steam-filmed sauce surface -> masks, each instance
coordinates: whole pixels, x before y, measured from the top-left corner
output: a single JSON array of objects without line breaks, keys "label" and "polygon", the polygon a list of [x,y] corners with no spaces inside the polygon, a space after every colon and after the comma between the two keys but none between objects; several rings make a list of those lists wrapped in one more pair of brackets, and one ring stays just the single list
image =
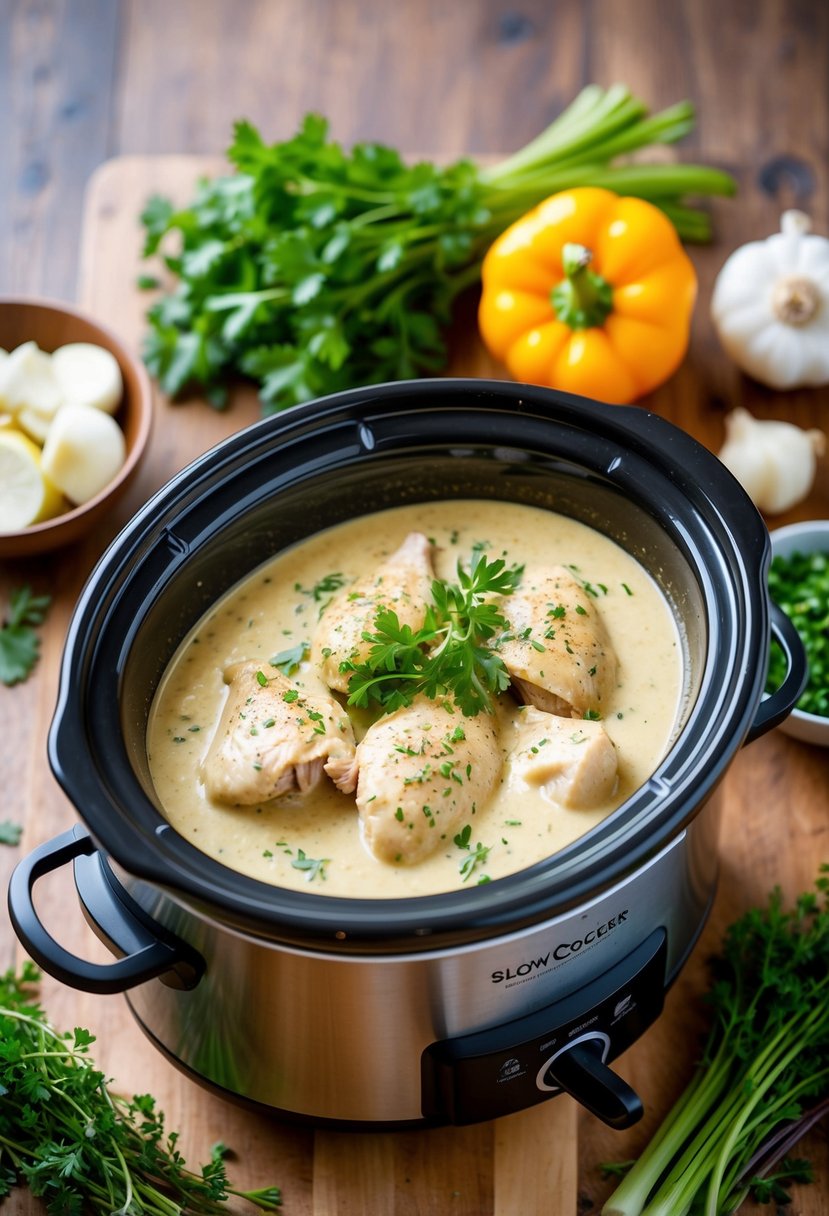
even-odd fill
[{"label": "steam-filmed sauce surface", "polygon": [[[461,500],[407,506],[360,518],[319,534],[264,564],[220,600],[183,642],[162,681],[151,712],[147,741],[151,772],[164,812],[175,829],[196,847],[231,868],[268,883],[324,895],[375,898],[414,896],[461,888],[518,871],[553,854],[601,820],[647,779],[665,752],[676,725],[683,691],[683,649],[672,612],[650,575],[618,545],[587,526],[545,510],[503,502]],[[353,796],[342,794],[325,778],[310,794],[289,793],[260,806],[235,807],[210,802],[199,773],[229,691],[222,674],[232,664],[251,659],[272,675],[269,659],[309,643],[321,609],[336,589],[373,570],[413,531],[423,532],[434,544],[436,576],[455,582],[458,560],[467,565],[474,546],[484,546],[486,555],[533,568],[560,565],[574,567],[600,612],[618,660],[617,681],[602,721],[618,755],[618,782],[611,800],[587,811],[557,805],[515,775],[505,763],[493,798],[468,818],[467,848],[447,838],[433,855],[413,866],[377,861],[363,842]],[[496,719],[500,749],[506,757],[522,711],[509,693],[499,698]],[[292,679],[308,691],[322,687],[306,657]],[[349,710],[358,740],[373,718],[364,712]],[[489,851],[471,868],[468,860],[479,844]]]}]

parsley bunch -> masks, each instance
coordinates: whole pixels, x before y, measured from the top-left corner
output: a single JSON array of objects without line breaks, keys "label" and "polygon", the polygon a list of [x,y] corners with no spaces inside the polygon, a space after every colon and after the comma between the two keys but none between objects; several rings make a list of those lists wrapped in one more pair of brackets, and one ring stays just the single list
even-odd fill
[{"label": "parsley bunch", "polygon": [[603,1216],[679,1216],[689,1213],[722,1216],[735,1212],[750,1192],[781,1198],[787,1181],[808,1179],[807,1163],[789,1160],[784,1156],[810,1126],[829,1109],[829,890],[825,866],[813,892],[802,893],[790,910],[784,910],[780,890],[774,889],[765,908],[751,910],[727,930],[721,957],[714,962],[715,981],[708,996],[714,1020],[698,1071],[641,1156],[602,1209]]},{"label": "parsley bunch", "polygon": [[34,1195],[42,1197],[51,1216],[78,1216],[85,1211],[106,1212],[116,1216],[207,1216],[228,1211],[225,1203],[230,1195],[246,1199],[261,1212],[273,1211],[282,1204],[278,1188],[247,1192],[235,1191],[228,1183],[224,1165],[225,1147],[218,1144],[199,1173],[190,1172],[177,1148],[177,1134],[165,1132],[164,1119],[150,1094],[127,1098],[114,1094],[87,1054],[94,1037],[81,1027],[63,1035],[51,1026],[28,989],[39,977],[35,967],[26,963],[19,976],[9,971],[0,978],[0,1200],[20,1181],[26,1182]]},{"label": "parsley bunch", "polygon": [[[611,163],[642,147],[675,141],[692,130],[694,108],[686,101],[649,117],[645,105],[620,84],[607,89],[587,87],[537,139],[499,165],[483,169],[467,158],[441,168],[427,161],[407,166],[395,150],[376,143],[357,144],[349,154],[329,138],[325,119],[308,114],[295,137],[268,146],[250,122],[238,122],[227,156],[236,173],[201,182],[190,205],[178,210],[167,198],[152,197],[143,212],[146,258],[159,254],[178,283],[148,309],[149,331],[144,352],[147,365],[170,396],[198,384],[216,408],[226,404],[228,382],[242,374],[257,381],[266,413],[330,392],[440,370],[448,360],[444,331],[457,293],[478,280],[482,257],[496,236],[531,207],[556,191],[586,184],[646,198],[666,211],[684,240],[707,240],[711,233],[708,215],[685,204],[685,195],[733,193],[733,179],[718,170],[692,165]],[[152,276],[142,277],[142,286],[158,285]]]},{"label": "parsley bunch", "polygon": [[26,680],[39,657],[40,641],[34,627],[43,623],[50,600],[49,595],[35,596],[27,585],[10,593],[7,617],[0,626],[0,682],[8,686]]},{"label": "parsley bunch", "polygon": [[489,562],[479,550],[475,551],[468,571],[458,562],[456,585],[436,578],[432,583],[433,603],[427,607],[423,626],[417,630],[401,623],[393,609],[380,608],[375,617],[373,630],[364,632],[363,639],[372,644],[366,659],[358,664],[346,659],[339,670],[352,673],[349,682],[349,703],[364,708],[373,703],[387,712],[409,705],[419,693],[433,699],[450,695],[466,717],[492,710],[492,696],[508,688],[510,677],[502,660],[486,643],[509,625],[492,598],[511,594],[520,583],[523,567],[507,567],[501,558]]}]

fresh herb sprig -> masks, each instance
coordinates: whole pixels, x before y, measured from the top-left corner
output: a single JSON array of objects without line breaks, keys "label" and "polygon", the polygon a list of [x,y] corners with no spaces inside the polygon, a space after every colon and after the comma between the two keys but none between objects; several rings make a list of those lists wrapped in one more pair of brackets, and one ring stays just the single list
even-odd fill
[{"label": "fresh herb sprig", "polygon": [[493,599],[513,593],[520,583],[524,567],[507,565],[501,558],[490,561],[477,549],[467,570],[458,562],[456,584],[437,579],[432,582],[432,603],[428,606],[422,627],[417,630],[401,624],[394,610],[382,607],[375,616],[373,629],[363,634],[363,639],[372,645],[365,660],[356,664],[348,659],[340,665],[343,672],[350,672],[349,703],[365,708],[375,704],[387,712],[410,704],[419,693],[431,698],[451,697],[465,716],[474,717],[481,711],[492,712],[492,697],[508,688],[510,678],[502,659],[486,644],[497,632],[509,626]]},{"label": "fresh herb sprig", "polygon": [[216,408],[227,404],[229,382],[241,374],[257,381],[266,413],[348,387],[436,372],[447,363],[445,331],[456,295],[478,280],[481,260],[495,237],[528,209],[556,191],[589,184],[648,199],[667,213],[683,239],[705,241],[710,237],[709,216],[685,203],[686,196],[734,193],[734,180],[719,170],[694,165],[613,163],[639,149],[680,139],[693,128],[694,108],[685,101],[654,115],[622,84],[605,90],[591,84],[537,139],[503,162],[483,169],[467,158],[442,168],[426,161],[407,166],[395,150],[375,143],[356,144],[349,154],[328,138],[328,123],[318,115],[307,115],[295,137],[268,146],[249,122],[237,122],[228,158],[236,173],[201,183],[190,205],[178,210],[168,198],[152,197],[144,209],[145,257],[159,256],[178,282],[149,308],[145,360],[170,396],[198,384]]},{"label": "fresh herb sprig", "polygon": [[775,1182],[767,1193],[782,1196],[787,1181],[806,1177],[802,1161],[775,1169],[796,1141],[826,1108],[829,1076],[829,867],[823,867],[814,891],[802,894],[789,911],[784,909],[780,890],[774,889],[765,908],[752,909],[727,930],[721,957],[714,962],[715,981],[708,996],[714,1019],[696,1075],[639,1158],[602,1209],[603,1216],[682,1216],[692,1211],[703,1216],[728,1216],[764,1178]]},{"label": "fresh herb sprig", "polygon": [[7,615],[0,628],[0,682],[8,686],[21,682],[27,678],[37,661],[40,651],[40,639],[34,628],[43,622],[52,597],[45,595],[35,596],[28,585],[10,592]]},{"label": "fresh herb sprig", "polygon": [[245,1192],[233,1189],[228,1182],[223,1159],[227,1150],[218,1144],[199,1173],[189,1171],[177,1147],[178,1134],[166,1131],[164,1117],[149,1094],[128,1098],[115,1094],[88,1054],[95,1037],[81,1027],[68,1034],[53,1029],[30,989],[39,977],[34,965],[25,963],[19,975],[9,971],[0,977],[0,1199],[22,1181],[44,1201],[51,1216],[77,1216],[86,1211],[107,1212],[115,1216],[209,1216],[230,1211],[225,1204],[231,1195],[247,1200],[260,1212],[275,1211],[282,1203],[277,1187]]}]

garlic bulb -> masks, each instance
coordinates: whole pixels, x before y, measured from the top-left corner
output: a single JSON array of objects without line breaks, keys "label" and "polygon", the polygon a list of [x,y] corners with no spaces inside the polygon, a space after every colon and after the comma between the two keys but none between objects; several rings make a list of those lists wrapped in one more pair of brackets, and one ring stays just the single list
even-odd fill
[{"label": "garlic bulb", "polygon": [[767,514],[776,514],[787,510],[808,495],[814,481],[817,458],[825,451],[825,436],[817,429],[806,430],[784,421],[757,421],[746,409],[738,408],[725,417],[726,439],[718,457],[741,483],[758,508]]},{"label": "garlic bulb", "polygon": [[739,367],[762,383],[778,389],[829,383],[829,239],[810,233],[810,218],[800,211],[786,211],[781,218],[781,231],[762,241],[749,242],[730,255],[718,275],[712,296],[711,315],[724,349]]}]

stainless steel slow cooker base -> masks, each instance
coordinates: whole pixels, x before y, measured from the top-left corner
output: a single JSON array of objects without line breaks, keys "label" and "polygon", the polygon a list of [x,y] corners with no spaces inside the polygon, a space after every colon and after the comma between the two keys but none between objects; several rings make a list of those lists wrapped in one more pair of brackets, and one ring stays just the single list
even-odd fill
[{"label": "stainless steel slow cooker base", "polygon": [[[158,1045],[193,1077],[285,1116],[343,1123],[466,1122],[495,1118],[547,1098],[563,1087],[545,1075],[565,1046],[592,1040],[603,1063],[616,1058],[661,1011],[664,990],[680,969],[705,920],[715,887],[718,798],[714,797],[688,828],[643,867],[596,898],[530,929],[464,947],[406,955],[358,957],[289,949],[240,933],[229,934],[223,925],[119,870],[116,879],[154,922],[186,940],[205,961],[205,972],[197,986],[183,992],[156,980],[133,989],[127,998],[137,1020]],[[606,1093],[597,1081],[593,1098],[604,1118],[612,1111],[613,1081],[605,1076]],[[655,933],[659,939],[644,960],[640,949]],[[83,872],[77,881],[84,900]]]}]

